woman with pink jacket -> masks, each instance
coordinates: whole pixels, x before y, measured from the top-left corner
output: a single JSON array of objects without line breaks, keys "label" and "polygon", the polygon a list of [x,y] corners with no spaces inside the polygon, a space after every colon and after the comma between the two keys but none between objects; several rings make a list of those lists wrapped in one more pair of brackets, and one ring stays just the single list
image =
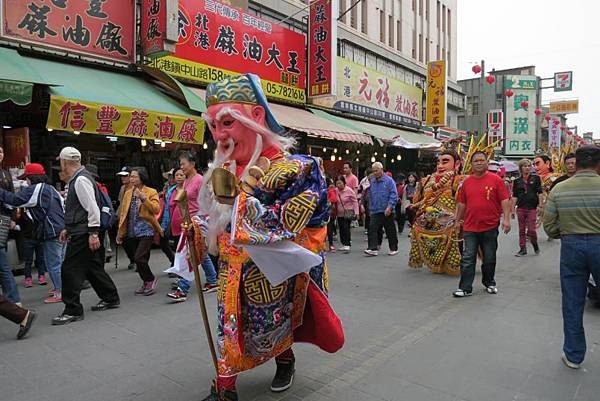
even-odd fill
[{"label": "woman with pink jacket", "polygon": [[343,246],[339,249],[343,252],[349,253],[351,245],[351,222],[357,219],[359,212],[359,206],[356,194],[354,190],[346,185],[345,179],[344,175],[337,178],[336,185],[336,191],[337,199],[335,204],[337,211],[337,218],[340,241]]}]

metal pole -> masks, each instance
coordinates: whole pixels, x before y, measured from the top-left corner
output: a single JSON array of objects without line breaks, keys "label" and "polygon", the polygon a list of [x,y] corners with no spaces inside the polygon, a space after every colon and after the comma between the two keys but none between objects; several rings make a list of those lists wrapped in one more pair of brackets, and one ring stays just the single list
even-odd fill
[{"label": "metal pole", "polygon": [[198,298],[201,314],[203,319],[204,327],[217,377],[219,373],[216,350],[215,348],[207,312],[204,295],[202,288],[201,277],[198,268],[199,260],[194,243],[194,229],[189,212],[187,199],[187,195],[185,191],[181,191],[176,196],[175,200],[177,203],[183,218],[182,228],[187,235],[189,256],[191,265],[194,272],[195,282],[195,286],[198,294]]}]

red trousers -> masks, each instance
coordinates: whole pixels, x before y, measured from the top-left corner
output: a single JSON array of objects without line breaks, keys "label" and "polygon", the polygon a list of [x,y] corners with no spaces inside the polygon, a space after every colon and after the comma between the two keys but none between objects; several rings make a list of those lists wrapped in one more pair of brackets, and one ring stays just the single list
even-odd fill
[{"label": "red trousers", "polygon": [[530,209],[518,208],[517,213],[519,229],[519,244],[520,248],[526,248],[526,238],[529,237],[531,244],[537,243],[536,221],[537,219],[537,209]]}]

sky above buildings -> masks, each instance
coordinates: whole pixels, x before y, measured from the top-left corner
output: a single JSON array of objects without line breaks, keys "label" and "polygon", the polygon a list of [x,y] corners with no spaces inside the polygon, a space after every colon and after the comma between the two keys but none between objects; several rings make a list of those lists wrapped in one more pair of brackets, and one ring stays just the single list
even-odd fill
[{"label": "sky above buildings", "polygon": [[[543,78],[553,77],[554,72],[573,71],[573,90],[569,92],[554,92],[551,88],[542,92],[542,105],[554,100],[579,98],[579,113],[568,115],[568,126],[577,126],[580,134],[591,130],[595,137],[600,137],[600,18],[600,3],[592,0],[502,0],[498,1],[468,0],[458,0],[458,79],[472,78],[475,74],[470,70],[475,63],[485,59],[486,71],[532,65],[536,66],[536,74]],[[543,81],[543,86],[552,85],[552,81]]]}]

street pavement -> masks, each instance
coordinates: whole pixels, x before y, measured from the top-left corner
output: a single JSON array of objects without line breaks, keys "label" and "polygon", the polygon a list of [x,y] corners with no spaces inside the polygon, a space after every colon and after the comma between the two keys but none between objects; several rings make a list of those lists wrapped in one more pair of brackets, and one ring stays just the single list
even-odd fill
[{"label": "street pavement", "polygon": [[[451,293],[457,286],[457,278],[431,274],[427,269],[415,270],[407,268],[409,241],[405,232],[400,238],[400,254],[393,256],[365,257],[362,252],[366,243],[360,229],[353,231],[354,246],[351,254],[333,253],[329,259],[332,303],[344,322],[347,343],[339,353],[329,355],[310,345],[294,345],[297,360],[294,386],[285,393],[273,394],[268,389],[276,367],[273,361],[241,375],[237,381],[240,400],[275,401],[319,400],[490,401],[579,401],[600,399],[600,309],[586,307],[585,323],[588,345],[586,360],[581,371],[570,370],[561,363],[562,331],[560,287],[558,269],[560,241],[546,242],[542,233],[540,256],[515,257],[517,234],[500,235],[497,275],[499,294],[490,296],[483,291],[478,273],[474,296],[464,299],[453,299]],[[4,401],[121,401],[199,401],[208,393],[210,382],[214,375],[196,298],[191,296],[185,304],[170,304],[165,296],[171,281],[164,274],[160,276],[157,295],[147,297],[133,295],[138,284],[137,274],[128,270],[122,258],[116,271],[113,264],[105,266],[118,286],[122,299],[121,308],[104,312],[88,311],[97,300],[92,290],[84,291],[82,298],[86,308],[85,320],[61,327],[50,326],[50,318],[62,311],[62,305],[44,305],[42,301],[48,287],[20,288],[25,305],[38,309],[40,315],[28,338],[22,342],[14,340],[18,328],[6,321],[0,322],[0,398]],[[157,273],[166,266],[166,259],[157,249],[152,256],[152,269]],[[210,315],[215,309],[215,293],[207,295]]]}]

